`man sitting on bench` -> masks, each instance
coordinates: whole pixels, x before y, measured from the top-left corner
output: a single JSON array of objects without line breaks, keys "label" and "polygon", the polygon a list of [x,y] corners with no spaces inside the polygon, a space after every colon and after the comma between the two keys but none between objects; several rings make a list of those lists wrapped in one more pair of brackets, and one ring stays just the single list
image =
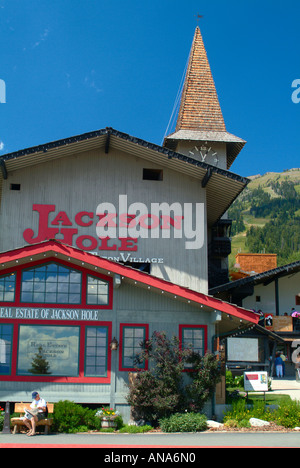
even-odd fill
[{"label": "man sitting on bench", "polygon": [[28,427],[29,431],[26,436],[36,436],[36,423],[41,420],[47,418],[47,406],[45,400],[40,397],[38,392],[33,392],[32,397],[33,401],[30,407],[32,411],[25,409],[25,415],[24,424]]}]

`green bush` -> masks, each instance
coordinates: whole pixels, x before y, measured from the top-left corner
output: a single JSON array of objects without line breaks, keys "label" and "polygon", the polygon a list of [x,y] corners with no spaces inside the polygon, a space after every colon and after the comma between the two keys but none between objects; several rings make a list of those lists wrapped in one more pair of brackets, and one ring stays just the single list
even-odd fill
[{"label": "green bush", "polygon": [[138,433],[142,433],[149,432],[152,428],[153,430],[152,426],[148,425],[141,426],[129,425],[125,425],[118,431],[121,433],[129,433],[133,434]]},{"label": "green bush", "polygon": [[[235,427],[239,427],[241,421],[246,422],[251,418],[256,418],[271,421],[274,414],[269,409],[265,407],[264,401],[260,401],[258,400],[254,402],[253,406],[248,406],[245,400],[238,400],[233,402],[231,407],[224,415],[224,421],[223,421],[225,425],[232,425],[234,420],[236,423]],[[244,423],[242,427],[247,427]]]},{"label": "green bush", "polygon": [[4,413],[3,416],[1,413],[0,416],[0,433],[3,429],[4,421]]},{"label": "green bush", "polygon": [[207,429],[207,419],[205,415],[197,413],[188,413],[180,414],[182,413],[177,413],[167,418],[164,418],[159,421],[161,430],[164,432],[198,432],[203,431]]},{"label": "green bush", "polygon": [[279,425],[288,428],[292,428],[300,426],[300,401],[294,400],[283,400],[278,406],[278,408],[272,411],[268,408],[266,408],[263,401],[254,401],[253,406],[248,406],[244,400],[238,400],[232,404],[231,409],[224,414],[224,424],[229,427],[247,427],[247,423],[250,418],[256,418],[274,422]]},{"label": "green bush", "polygon": [[[55,404],[53,419],[53,430],[57,432],[67,433],[86,432],[90,430],[95,430],[103,432],[113,432],[114,428],[107,428],[105,429],[101,428],[101,418],[95,416],[99,410],[94,410],[75,403],[71,401],[66,400],[64,401],[60,401]],[[116,428],[117,430],[123,427],[123,420],[121,415],[115,417]]]},{"label": "green bush", "polygon": [[277,424],[283,426],[287,428],[292,428],[300,426],[300,402],[296,400],[286,401],[282,402],[279,406],[274,412],[274,419]]},{"label": "green bush", "polygon": [[[143,419],[155,425],[163,418],[167,418],[173,414],[182,412],[187,409],[196,413],[202,411],[204,405],[212,396],[216,386],[220,379],[220,371],[218,362],[213,354],[207,352],[204,357],[198,353],[194,353],[192,349],[181,347],[179,337],[173,336],[170,340],[164,332],[154,332],[151,338],[144,345],[144,349],[137,358],[137,364],[145,360],[149,361],[149,370],[139,370],[132,385],[128,386],[129,392],[126,398],[132,409],[132,414],[135,420]],[[186,365],[191,365],[190,372],[184,372]]]},{"label": "green bush", "polygon": [[232,373],[230,370],[226,370],[226,387],[229,388],[243,388],[244,386],[244,375],[237,376],[233,377]]},{"label": "green bush", "polygon": [[234,386],[234,378],[231,371],[230,370],[226,370],[226,387],[228,387],[233,388]]},{"label": "green bush", "polygon": [[95,415],[96,411],[82,406],[70,401],[66,400],[64,401],[60,401],[56,403],[54,408],[53,423],[53,430],[57,432],[70,433],[74,433],[83,427],[87,430],[90,429],[94,429],[96,425],[96,420]]}]

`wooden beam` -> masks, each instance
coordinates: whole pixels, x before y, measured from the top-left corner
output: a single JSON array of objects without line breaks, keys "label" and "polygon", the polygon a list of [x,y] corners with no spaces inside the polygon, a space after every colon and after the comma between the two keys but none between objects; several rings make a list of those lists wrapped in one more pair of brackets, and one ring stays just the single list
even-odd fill
[{"label": "wooden beam", "polygon": [[205,188],[207,185],[213,173],[213,172],[212,168],[208,168],[206,173],[201,182],[202,188]]},{"label": "wooden beam", "polygon": [[109,128],[107,128],[107,133],[105,145],[105,154],[108,154],[109,153],[110,139],[111,133],[111,129]]}]

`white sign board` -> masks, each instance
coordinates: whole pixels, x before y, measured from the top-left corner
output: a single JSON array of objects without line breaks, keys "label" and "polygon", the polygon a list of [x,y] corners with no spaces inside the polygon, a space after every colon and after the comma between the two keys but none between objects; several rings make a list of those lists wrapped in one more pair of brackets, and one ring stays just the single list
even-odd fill
[{"label": "white sign board", "polygon": [[228,338],[227,343],[227,361],[238,361],[255,362],[259,362],[258,347],[258,338]]},{"label": "white sign board", "polygon": [[244,390],[247,392],[256,392],[254,391],[261,392],[267,392],[268,390],[268,373],[266,372],[245,372],[244,375]]}]

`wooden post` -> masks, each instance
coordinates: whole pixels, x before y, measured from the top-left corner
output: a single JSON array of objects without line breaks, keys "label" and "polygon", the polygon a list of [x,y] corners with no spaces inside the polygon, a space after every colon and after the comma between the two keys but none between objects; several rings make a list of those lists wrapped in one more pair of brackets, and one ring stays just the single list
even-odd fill
[{"label": "wooden post", "polygon": [[4,423],[2,433],[5,434],[9,434],[11,433],[10,426],[10,403],[8,402],[6,402],[5,410]]},{"label": "wooden post", "polygon": [[276,316],[278,316],[280,315],[279,304],[279,291],[278,278],[276,278],[275,281],[275,306]]}]

